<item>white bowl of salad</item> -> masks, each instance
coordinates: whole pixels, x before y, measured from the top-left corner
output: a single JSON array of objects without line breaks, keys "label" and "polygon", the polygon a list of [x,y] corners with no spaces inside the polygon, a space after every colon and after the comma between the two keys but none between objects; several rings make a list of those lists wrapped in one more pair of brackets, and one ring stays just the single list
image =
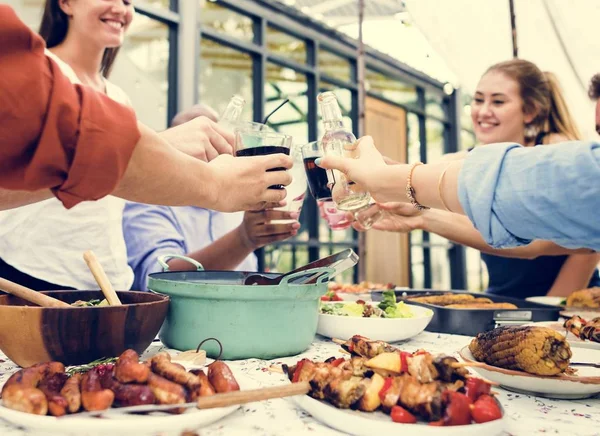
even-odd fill
[{"label": "white bowl of salad", "polygon": [[360,300],[354,301],[321,301],[317,333],[327,337],[345,340],[355,335],[360,335],[373,339],[389,342],[406,340],[419,334],[426,328],[433,316],[433,312],[429,309],[396,301],[395,292],[391,290],[383,293],[383,300],[379,303]]}]

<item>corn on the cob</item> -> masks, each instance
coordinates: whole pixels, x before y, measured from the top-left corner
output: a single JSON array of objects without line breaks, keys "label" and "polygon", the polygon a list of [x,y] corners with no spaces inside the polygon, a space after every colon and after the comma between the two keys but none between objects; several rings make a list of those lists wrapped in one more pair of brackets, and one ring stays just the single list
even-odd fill
[{"label": "corn on the cob", "polygon": [[470,343],[469,348],[475,358],[488,364],[508,369],[520,370],[537,375],[555,375],[563,372],[568,366],[572,355],[569,345],[561,334],[551,328],[530,326],[519,326],[517,327],[502,327],[486,332],[478,334]]},{"label": "corn on the cob", "polygon": [[568,307],[600,308],[600,287],[595,287],[574,292],[567,298],[566,305]]}]

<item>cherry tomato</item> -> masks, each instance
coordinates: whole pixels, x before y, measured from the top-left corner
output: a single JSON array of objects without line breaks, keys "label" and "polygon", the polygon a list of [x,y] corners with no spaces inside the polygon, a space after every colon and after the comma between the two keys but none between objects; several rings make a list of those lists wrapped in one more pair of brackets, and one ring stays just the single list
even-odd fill
[{"label": "cherry tomato", "polygon": [[465,390],[467,395],[472,402],[474,402],[482,395],[488,395],[491,391],[491,385],[485,381],[476,377],[472,377],[467,380]]},{"label": "cherry tomato", "polygon": [[390,415],[393,422],[399,423],[412,424],[416,423],[417,421],[416,417],[405,409],[398,405],[392,407]]},{"label": "cherry tomato", "polygon": [[446,406],[444,418],[444,425],[450,426],[457,425],[466,425],[470,424],[472,419],[470,406],[472,405],[471,400],[466,395],[456,392],[447,390],[442,393],[442,399]]},{"label": "cherry tomato", "polygon": [[482,394],[478,399],[471,407],[471,412],[473,419],[476,423],[483,423],[499,419],[503,416],[500,408],[496,400],[491,396],[486,394]]}]

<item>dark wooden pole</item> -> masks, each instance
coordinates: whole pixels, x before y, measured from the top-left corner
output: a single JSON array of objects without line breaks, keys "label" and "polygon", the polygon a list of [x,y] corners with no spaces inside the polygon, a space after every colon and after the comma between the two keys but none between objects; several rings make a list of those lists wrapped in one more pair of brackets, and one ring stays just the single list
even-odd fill
[{"label": "dark wooden pole", "polygon": [[513,58],[518,58],[517,32],[516,25],[516,20],[514,4],[514,0],[509,0],[510,15],[511,23],[512,42],[513,50]]}]

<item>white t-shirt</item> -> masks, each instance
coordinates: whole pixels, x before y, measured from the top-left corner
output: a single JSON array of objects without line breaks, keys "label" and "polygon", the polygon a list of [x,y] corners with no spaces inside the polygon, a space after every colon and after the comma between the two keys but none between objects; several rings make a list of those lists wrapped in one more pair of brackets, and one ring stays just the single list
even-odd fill
[{"label": "white t-shirt", "polygon": [[[55,284],[78,289],[97,289],[98,287],[82,256],[85,251],[93,250],[116,290],[129,290],[133,282],[133,272],[128,265],[126,248],[122,228],[124,200],[112,196],[108,196],[100,200],[83,202],[68,210],[55,198],[0,213],[0,258],[13,267],[33,277]],[[107,96],[120,103],[130,105],[130,100],[122,89],[106,80]],[[46,49],[46,55],[55,60],[65,75],[74,83],[81,83],[72,68]]]}]

